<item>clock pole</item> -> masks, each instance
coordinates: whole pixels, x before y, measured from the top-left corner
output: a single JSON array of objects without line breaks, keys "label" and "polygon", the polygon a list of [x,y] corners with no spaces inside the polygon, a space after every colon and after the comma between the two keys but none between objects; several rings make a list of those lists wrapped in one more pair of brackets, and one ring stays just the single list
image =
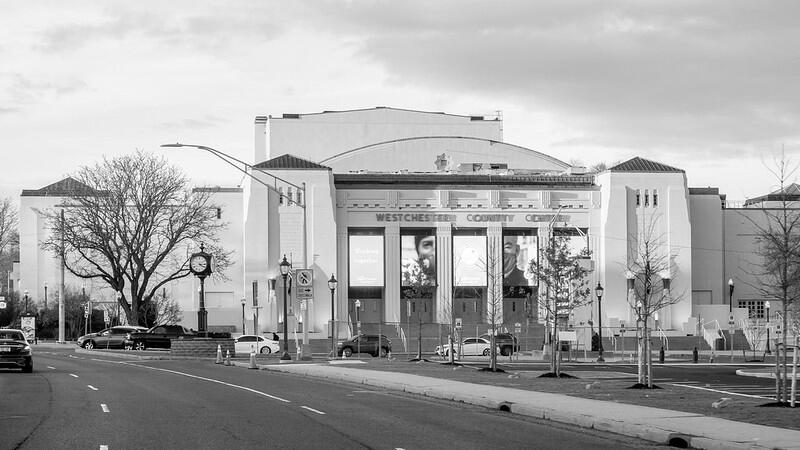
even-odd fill
[{"label": "clock pole", "polygon": [[208,337],[207,330],[207,312],[205,308],[204,297],[204,276],[199,276],[200,284],[199,304],[198,317],[198,331],[204,334],[204,337]]},{"label": "clock pole", "polygon": [[207,324],[207,313],[204,298],[205,293],[204,288],[204,281],[207,276],[211,274],[211,255],[204,251],[204,243],[200,244],[200,252],[190,256],[190,271],[200,279],[200,284],[198,318],[198,333],[204,334],[204,337],[208,337]]}]

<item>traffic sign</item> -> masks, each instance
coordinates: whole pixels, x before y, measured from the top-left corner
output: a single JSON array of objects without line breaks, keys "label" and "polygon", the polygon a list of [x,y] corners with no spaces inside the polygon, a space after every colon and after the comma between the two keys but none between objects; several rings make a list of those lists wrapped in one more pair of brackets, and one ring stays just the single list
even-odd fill
[{"label": "traffic sign", "polygon": [[456,329],[461,329],[462,327],[463,321],[462,323],[462,318],[456,318],[455,321],[455,325]]},{"label": "traffic sign", "polygon": [[104,322],[106,323],[110,323],[110,319],[108,310],[103,310],[104,316]]},{"label": "traffic sign", "polygon": [[514,323],[515,333],[520,333],[521,331],[521,323]]},{"label": "traffic sign", "polygon": [[306,311],[307,309],[307,301],[304,297],[300,302],[300,310],[302,311]]},{"label": "traffic sign", "polygon": [[2,301],[0,301],[0,309],[5,309],[6,307],[6,302]]},{"label": "traffic sign", "polygon": [[308,287],[302,286],[297,288],[297,298],[300,299],[304,299],[313,298],[313,287]]},{"label": "traffic sign", "polygon": [[308,287],[313,285],[313,269],[296,269],[296,277],[298,286],[304,287]]}]

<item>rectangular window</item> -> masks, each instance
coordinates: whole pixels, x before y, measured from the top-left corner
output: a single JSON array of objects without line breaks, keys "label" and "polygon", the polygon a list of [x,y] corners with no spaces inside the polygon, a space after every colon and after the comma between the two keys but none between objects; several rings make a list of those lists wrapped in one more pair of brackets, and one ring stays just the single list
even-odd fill
[{"label": "rectangular window", "polygon": [[658,205],[658,194],[657,190],[654,189],[653,192],[653,207],[657,207]]},{"label": "rectangular window", "polygon": [[649,206],[649,191],[647,190],[645,190],[644,199],[644,205],[645,207]]},{"label": "rectangular window", "polygon": [[485,235],[456,235],[452,236],[453,248],[454,286],[469,286],[482,287],[487,285],[487,241]]},{"label": "rectangular window", "polygon": [[401,250],[401,286],[436,286],[436,242],[435,229],[402,229],[400,238]]},{"label": "rectangular window", "polygon": [[530,261],[538,259],[538,238],[536,235],[536,229],[517,230],[509,229],[503,230],[503,286],[531,286],[536,285],[536,281],[532,274],[527,272]]},{"label": "rectangular window", "polygon": [[636,190],[636,195],[635,193],[636,199],[636,206],[639,207],[640,205],[640,191],[638,190]]},{"label": "rectangular window", "polygon": [[216,207],[216,217],[217,219],[221,219],[222,215],[222,209],[218,207],[217,209]]},{"label": "rectangular window", "polygon": [[368,231],[364,230],[350,230],[348,259],[349,267],[349,285],[357,287],[378,287],[384,285],[384,237],[381,230]]}]

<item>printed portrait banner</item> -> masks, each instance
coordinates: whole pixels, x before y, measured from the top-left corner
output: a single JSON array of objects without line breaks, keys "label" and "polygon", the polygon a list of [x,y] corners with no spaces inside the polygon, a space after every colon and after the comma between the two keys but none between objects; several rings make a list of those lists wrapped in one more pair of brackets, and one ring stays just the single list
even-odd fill
[{"label": "printed portrait banner", "polygon": [[412,235],[401,235],[401,285],[405,287],[408,286],[436,286],[436,257],[435,236],[428,233],[421,233]]},{"label": "printed portrait banner", "polygon": [[384,237],[380,235],[350,235],[349,240],[349,285],[356,287],[378,287],[384,285]]},{"label": "printed portrait banner", "polygon": [[529,261],[537,259],[538,247],[538,243],[537,236],[509,235],[503,237],[503,286],[533,286],[537,284],[534,275],[527,272]]},{"label": "printed portrait banner", "polygon": [[485,287],[487,284],[487,275],[486,236],[453,236],[454,286],[472,286]]}]

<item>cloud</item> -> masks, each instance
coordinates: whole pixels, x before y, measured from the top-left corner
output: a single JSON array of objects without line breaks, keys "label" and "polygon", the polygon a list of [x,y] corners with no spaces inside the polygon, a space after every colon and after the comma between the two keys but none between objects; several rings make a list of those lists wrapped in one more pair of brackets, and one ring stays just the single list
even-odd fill
[{"label": "cloud", "polygon": [[181,120],[161,123],[158,128],[171,131],[179,131],[183,129],[199,130],[204,129],[208,129],[220,126],[222,124],[229,122],[229,120],[211,115],[204,115],[206,116],[195,118],[186,118]]},{"label": "cloud", "polygon": [[[5,113],[21,111],[23,106],[31,105],[41,101],[46,98],[63,96],[76,93],[87,89],[86,83],[76,79],[52,81],[46,80],[41,81],[30,78],[18,73],[0,73],[0,103],[7,106],[0,108],[0,112]],[[12,107],[7,105],[18,105]]]},{"label": "cloud", "polygon": [[800,41],[800,29],[794,20],[800,13],[800,4],[789,2],[770,3],[728,2],[723,6],[710,2],[505,2],[501,4],[469,2],[407,2],[373,3],[371,7],[341,7],[325,2],[315,16],[320,27],[349,35],[360,43],[359,54],[383,66],[392,84],[424,87],[441,93],[481,95],[494,101],[527,105],[531,111],[544,111],[582,131],[580,143],[629,148],[663,148],[684,146],[687,152],[706,147],[755,146],[768,141],[796,138],[800,107],[800,89],[796,81],[800,66],[800,53],[790,43]]},{"label": "cloud", "polygon": [[249,40],[255,43],[271,40],[279,36],[283,29],[281,23],[262,6],[218,9],[205,12],[191,4],[176,11],[167,9],[156,12],[143,12],[130,9],[125,5],[107,9],[98,17],[88,20],[63,21],[43,31],[34,49],[47,53],[58,53],[78,51],[86,47],[108,41],[122,41],[136,39],[148,40],[158,44],[214,51],[236,45],[243,41]]}]

